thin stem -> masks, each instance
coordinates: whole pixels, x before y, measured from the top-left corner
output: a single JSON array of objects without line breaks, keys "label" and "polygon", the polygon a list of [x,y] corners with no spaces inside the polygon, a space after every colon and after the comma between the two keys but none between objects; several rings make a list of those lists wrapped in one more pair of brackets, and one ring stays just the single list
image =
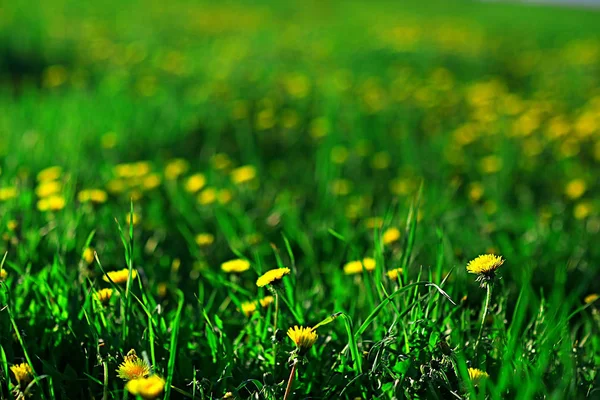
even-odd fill
[{"label": "thin stem", "polygon": [[288,381],[286,389],[283,400],[287,400],[290,393],[295,375],[297,364],[298,363],[297,359],[293,361],[292,367]]},{"label": "thin stem", "polygon": [[277,336],[276,338],[277,332],[278,323],[279,303],[279,298],[278,291],[274,289],[275,305],[274,319],[273,328],[273,338],[274,336],[273,345],[273,364],[274,368],[276,368],[277,362]]},{"label": "thin stem", "polygon": [[484,309],[481,323],[477,339],[475,346],[475,349],[477,349],[483,332],[483,329],[487,315],[492,293],[492,286],[491,282],[486,284],[486,289],[487,291],[485,305]]}]

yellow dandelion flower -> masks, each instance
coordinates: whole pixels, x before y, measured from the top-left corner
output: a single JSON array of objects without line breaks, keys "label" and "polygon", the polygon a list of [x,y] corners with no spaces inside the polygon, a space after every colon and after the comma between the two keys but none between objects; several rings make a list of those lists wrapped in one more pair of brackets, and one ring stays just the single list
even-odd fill
[{"label": "yellow dandelion flower", "polygon": [[388,229],[383,233],[382,238],[383,244],[386,245],[390,244],[397,241],[400,237],[401,234],[399,229],[398,229],[394,227]]},{"label": "yellow dandelion flower", "polygon": [[233,399],[235,398],[233,394],[231,393],[233,392],[226,392],[222,399],[225,400]]},{"label": "yellow dandelion flower", "polygon": [[243,315],[249,316],[256,312],[257,308],[256,302],[252,302],[248,301],[249,302],[245,302],[241,303],[241,311],[245,314]]},{"label": "yellow dandelion flower", "polygon": [[114,179],[108,182],[106,187],[109,192],[113,194],[118,194],[124,192],[127,187],[127,185],[125,181],[121,179]]},{"label": "yellow dandelion flower", "polygon": [[218,193],[218,200],[220,204],[225,204],[229,203],[232,199],[232,193],[230,190],[226,189],[221,189]]},{"label": "yellow dandelion flower", "polygon": [[493,254],[487,254],[479,256],[468,263],[466,268],[467,272],[479,275],[477,279],[483,287],[488,282],[493,279],[495,275],[495,271],[503,264],[505,260],[501,256],[497,256]]},{"label": "yellow dandelion flower", "polygon": [[103,190],[99,189],[87,189],[81,190],[78,194],[78,201],[82,203],[91,202],[101,204],[107,201],[108,197],[107,193]]},{"label": "yellow dandelion flower", "polygon": [[0,201],[6,201],[17,197],[18,195],[18,191],[16,187],[2,187],[4,188],[0,188]]},{"label": "yellow dandelion flower", "polygon": [[283,277],[291,272],[289,268],[279,268],[273,269],[268,271],[261,276],[257,279],[256,284],[258,287],[262,287],[279,282]]},{"label": "yellow dandelion flower", "polygon": [[204,205],[209,205],[213,203],[217,200],[217,193],[216,189],[211,187],[207,187],[199,194],[197,199],[199,204]]},{"label": "yellow dandelion flower", "polygon": [[82,258],[87,264],[91,264],[94,260],[95,256],[94,253],[94,249],[90,247],[88,247],[83,251]]},{"label": "yellow dandelion flower", "polygon": [[33,378],[33,371],[30,365],[26,363],[20,363],[22,364],[17,364],[10,367],[10,368],[14,375],[18,385],[23,388],[27,386],[31,382]]},{"label": "yellow dandelion flower", "polygon": [[357,274],[362,273],[364,267],[365,271],[371,271],[375,269],[376,263],[373,258],[364,258],[362,261],[360,260],[348,262],[344,267],[344,273],[347,275]]},{"label": "yellow dandelion flower", "polygon": [[94,299],[97,301],[101,303],[106,303],[109,301],[113,294],[114,290],[111,288],[106,288],[100,290],[95,293],[94,294]]},{"label": "yellow dandelion flower", "polygon": [[66,205],[66,201],[63,196],[59,195],[53,195],[46,198],[42,198],[37,202],[37,206],[38,210],[43,211],[58,211],[63,209]]},{"label": "yellow dandelion flower", "polygon": [[590,304],[594,302],[598,299],[600,298],[600,295],[595,293],[587,295],[584,299],[584,303],[586,304]]},{"label": "yellow dandelion flower", "polygon": [[259,305],[260,303],[261,307],[265,308],[267,307],[274,302],[274,297],[272,296],[267,296],[259,300]]},{"label": "yellow dandelion flower", "polygon": [[340,146],[335,146],[337,147],[332,148],[330,156],[331,157],[331,161],[336,164],[344,164],[348,158],[349,154],[349,153],[346,147]]},{"label": "yellow dandelion flower", "polygon": [[181,175],[188,171],[189,165],[187,161],[183,159],[174,159],[169,161],[165,167],[164,175],[167,180],[175,180]]},{"label": "yellow dandelion flower", "polygon": [[287,334],[296,346],[300,355],[304,355],[314,344],[319,336],[316,333],[312,328],[308,327],[302,327],[294,326],[293,328],[289,328]]},{"label": "yellow dandelion flower", "polygon": [[1,269],[0,272],[0,281],[2,281],[6,280],[7,276],[8,275],[6,270],[5,269]]},{"label": "yellow dandelion flower", "polygon": [[240,273],[246,271],[250,268],[250,262],[246,260],[242,259],[233,259],[235,260],[230,260],[221,264],[221,268],[224,272],[229,273]]},{"label": "yellow dandelion flower", "polygon": [[52,181],[58,179],[62,174],[62,168],[59,166],[53,166],[45,169],[44,169],[37,174],[37,180],[41,182],[50,181]]},{"label": "yellow dandelion flower", "polygon": [[10,231],[14,231],[18,226],[18,222],[15,220],[9,220],[6,225],[8,230]]},{"label": "yellow dandelion flower", "polygon": [[490,155],[481,159],[480,164],[480,169],[485,173],[491,174],[500,171],[502,167],[502,159],[498,156],[494,155]]},{"label": "yellow dandelion flower", "polygon": [[209,233],[201,233],[197,235],[196,234],[195,240],[198,246],[201,247],[206,247],[211,245],[214,241],[214,235],[213,235]]},{"label": "yellow dandelion flower", "polygon": [[387,271],[387,275],[390,280],[397,280],[399,276],[401,276],[403,273],[403,269],[401,268],[397,268],[395,269],[394,269]]},{"label": "yellow dandelion flower", "polygon": [[138,357],[135,350],[131,349],[124,358],[124,360],[119,366],[117,370],[117,376],[125,380],[128,381],[135,379],[146,378],[150,373],[150,365],[144,360]]},{"label": "yellow dandelion flower", "polygon": [[381,170],[386,169],[390,166],[391,162],[391,158],[388,152],[383,151],[374,154],[371,163],[372,168]]},{"label": "yellow dandelion flower", "polygon": [[102,136],[101,139],[101,144],[103,148],[108,149],[114,148],[117,145],[118,141],[118,137],[117,133],[113,132],[108,132]]},{"label": "yellow dandelion flower", "polygon": [[484,188],[482,184],[478,182],[474,182],[470,184],[469,183],[468,191],[468,195],[469,199],[473,202],[475,202],[479,201],[482,197],[484,193]]},{"label": "yellow dandelion flower", "polygon": [[337,179],[333,181],[332,181],[330,185],[331,186],[331,190],[333,194],[343,196],[348,195],[352,190],[352,182],[346,179]]},{"label": "yellow dandelion flower", "polygon": [[151,190],[156,188],[160,186],[161,182],[161,179],[159,175],[155,173],[147,175],[142,182],[142,186],[147,190]]},{"label": "yellow dandelion flower", "polygon": [[472,381],[474,385],[477,385],[481,380],[489,378],[489,374],[479,369],[473,368],[469,368],[468,371],[469,377],[471,381]]},{"label": "yellow dandelion flower", "polygon": [[224,153],[216,153],[212,158],[212,162],[215,168],[221,170],[229,168],[232,164],[230,159],[228,155]]},{"label": "yellow dandelion flower", "polygon": [[237,184],[241,184],[253,180],[257,174],[255,166],[247,165],[234,169],[231,173],[231,179],[233,183]]},{"label": "yellow dandelion flower", "polygon": [[580,198],[584,194],[586,190],[586,182],[582,179],[574,179],[567,184],[565,188],[565,194],[572,200]]},{"label": "yellow dandelion flower", "polygon": [[576,204],[573,210],[573,214],[575,218],[579,220],[587,218],[592,212],[593,210],[593,205],[588,201],[583,201]]},{"label": "yellow dandelion flower", "polygon": [[44,198],[56,194],[60,192],[62,188],[62,184],[57,181],[42,181],[35,190],[36,195],[41,198]]},{"label": "yellow dandelion flower", "polygon": [[131,380],[126,384],[126,388],[130,394],[137,396],[141,396],[144,400],[150,400],[158,398],[164,391],[165,383],[164,379],[156,375],[153,375],[146,378],[140,378]]},{"label": "yellow dandelion flower", "polygon": [[369,229],[382,228],[383,224],[383,218],[379,217],[373,217],[366,219],[364,222],[365,226]]},{"label": "yellow dandelion flower", "polygon": [[[103,281],[109,282],[112,280],[115,284],[119,284],[126,283],[128,279],[129,274],[129,270],[130,269],[126,268],[121,270],[108,272],[107,274],[103,276]],[[131,270],[131,275],[133,281],[137,276],[137,271],[134,269]]]}]

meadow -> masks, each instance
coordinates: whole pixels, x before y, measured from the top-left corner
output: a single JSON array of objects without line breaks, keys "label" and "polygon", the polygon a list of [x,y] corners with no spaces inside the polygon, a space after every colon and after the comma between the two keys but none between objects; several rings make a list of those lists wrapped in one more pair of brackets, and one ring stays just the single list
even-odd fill
[{"label": "meadow", "polygon": [[101,2],[13,0],[0,5],[0,399],[600,399],[600,391],[600,95],[600,14],[596,10],[472,2],[320,2],[108,0]]}]

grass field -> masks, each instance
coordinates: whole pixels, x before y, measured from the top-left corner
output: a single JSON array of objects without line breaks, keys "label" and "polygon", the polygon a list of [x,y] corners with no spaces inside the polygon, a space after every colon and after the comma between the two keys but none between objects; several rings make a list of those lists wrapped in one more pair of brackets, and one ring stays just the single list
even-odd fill
[{"label": "grass field", "polygon": [[226,2],[110,0],[99,2],[13,0],[0,4],[0,397],[44,399],[600,399],[600,325],[600,14],[595,10],[462,2]]}]

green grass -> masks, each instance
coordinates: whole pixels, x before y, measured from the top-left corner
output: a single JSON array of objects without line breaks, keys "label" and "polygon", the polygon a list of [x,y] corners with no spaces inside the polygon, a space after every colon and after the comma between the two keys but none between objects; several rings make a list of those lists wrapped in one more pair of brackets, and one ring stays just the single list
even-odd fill
[{"label": "green grass", "polygon": [[[36,399],[132,398],[115,370],[133,348],[167,384],[159,398],[221,399],[229,392],[238,399],[283,399],[293,360],[299,360],[289,399],[431,399],[530,399],[597,398],[600,394],[600,313],[589,295],[599,293],[600,185],[600,15],[595,10],[463,2],[404,3],[390,2],[271,2],[109,1],[101,4],[55,0],[31,4],[19,0],[0,5],[0,254],[6,277],[0,284],[0,398],[12,398],[20,391]],[[464,268],[470,260],[490,252],[505,257],[486,308],[486,292]],[[318,339],[305,357],[297,357],[286,331],[294,325],[317,326]],[[37,173],[50,166],[62,166],[54,211],[46,209],[50,187],[38,183]],[[290,268],[277,289],[256,287],[257,277],[273,268]],[[33,384],[19,386],[10,367],[25,362],[32,366]],[[239,274],[222,272],[221,263],[238,258],[249,261],[250,269]],[[349,275],[343,272],[347,262],[374,259],[376,268]],[[81,201],[81,190],[94,188],[107,192],[107,200],[96,204]],[[277,301],[246,316],[241,308],[275,293]],[[236,182],[232,171],[248,164],[257,173],[246,182]],[[168,173],[174,159],[181,159],[188,168],[172,180]],[[124,283],[103,280],[105,272],[127,269]],[[469,367],[485,371],[490,377],[477,382],[469,379]],[[205,185],[189,191],[188,178],[202,173]],[[103,287],[115,290],[105,305],[94,298]],[[213,235],[213,242],[201,246],[195,239],[200,232]],[[387,272],[402,267],[398,280],[389,279]],[[390,242],[390,227],[400,230],[399,238]]]}]

